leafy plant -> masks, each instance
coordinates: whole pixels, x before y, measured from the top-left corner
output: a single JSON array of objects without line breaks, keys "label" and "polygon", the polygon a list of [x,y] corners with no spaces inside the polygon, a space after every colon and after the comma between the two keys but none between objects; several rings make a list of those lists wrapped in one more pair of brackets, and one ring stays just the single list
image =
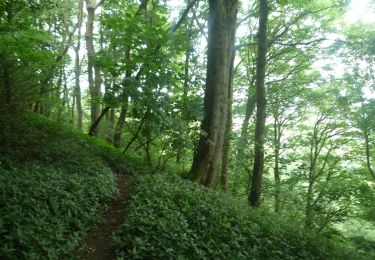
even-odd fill
[{"label": "leafy plant", "polygon": [[102,144],[94,139],[90,139],[83,134],[31,113],[10,113],[3,111],[0,121],[0,154],[0,259],[58,259],[69,256],[77,246],[84,233],[95,225],[100,219],[106,203],[117,195],[117,190],[114,175],[111,170],[110,163],[118,163],[118,172],[125,171],[125,162],[121,161],[119,153],[114,150],[110,151]]},{"label": "leafy plant", "polygon": [[296,224],[285,220],[267,211],[254,211],[247,206],[246,201],[242,201],[221,192],[208,190],[188,181],[183,180],[175,175],[158,174],[138,177],[138,181],[128,216],[120,232],[115,235],[114,239],[119,248],[118,255],[120,259],[142,259],[146,258],[159,259],[354,259],[362,259],[350,245],[342,243],[337,239],[329,240],[307,231]]},{"label": "leafy plant", "polygon": [[92,175],[79,173],[67,173],[53,167],[45,167],[35,164],[31,164],[16,169],[6,170],[0,168],[0,206],[1,215],[0,224],[0,256],[6,259],[38,259],[43,256],[52,259],[57,259],[62,256],[69,254],[76,246],[83,233],[99,220],[103,209],[103,203],[114,197],[116,193],[113,176],[109,170]]}]

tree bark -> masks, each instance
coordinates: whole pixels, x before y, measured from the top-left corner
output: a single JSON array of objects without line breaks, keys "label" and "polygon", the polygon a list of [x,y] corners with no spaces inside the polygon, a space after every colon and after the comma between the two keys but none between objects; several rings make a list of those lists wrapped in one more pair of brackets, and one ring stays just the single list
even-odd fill
[{"label": "tree bark", "polygon": [[309,184],[306,196],[306,200],[305,217],[305,225],[307,228],[311,228],[313,224],[313,207],[312,209],[313,203],[313,188],[314,182],[309,177]]},{"label": "tree bark", "polygon": [[305,219],[305,227],[308,228],[312,228],[313,224],[313,196],[315,180],[316,163],[319,155],[319,150],[320,150],[317,145],[320,142],[317,136],[316,127],[315,128],[314,133],[312,138],[310,150],[310,165],[308,175],[308,187],[306,195]]},{"label": "tree bark", "polygon": [[79,53],[81,46],[81,31],[83,15],[83,0],[79,0],[78,11],[78,35],[77,44],[74,48],[75,54],[75,67],[74,71],[75,75],[75,92],[74,90],[76,100],[77,120],[77,128],[81,130],[82,130],[83,114],[81,98],[80,78],[81,72],[80,56]]},{"label": "tree bark", "polygon": [[[318,146],[321,141],[319,137],[318,136],[318,126],[321,121],[320,122],[321,118],[315,123],[313,135],[311,140],[310,149],[310,164],[308,174],[308,187],[306,195],[305,218],[305,227],[308,228],[312,228],[313,224],[313,197],[314,187],[316,175],[316,165],[320,152],[321,148]],[[321,143],[321,144],[323,148],[324,143]]]},{"label": "tree bark", "polygon": [[274,179],[275,183],[274,192],[275,208],[275,212],[280,212],[281,204],[281,200],[280,196],[281,196],[280,192],[281,184],[279,161],[280,157],[280,148],[281,134],[280,129],[278,123],[277,115],[275,115],[274,124],[274,147],[275,151],[274,164]]},{"label": "tree bark", "polygon": [[86,0],[87,19],[85,36],[86,40],[86,44],[88,63],[88,77],[89,89],[91,97],[91,102],[90,106],[91,110],[91,125],[93,125],[96,120],[99,116],[100,112],[100,108],[101,88],[100,90],[101,82],[100,71],[99,67],[95,63],[95,58],[96,56],[94,46],[93,36],[95,13],[96,1]]},{"label": "tree bark", "polygon": [[[235,55],[236,53],[234,48],[232,51],[232,55],[230,63],[230,75],[228,85],[228,95],[227,118],[226,125],[225,127],[223,151],[221,166],[221,186],[223,190],[227,190],[228,186],[229,167],[230,159],[230,154],[232,135],[232,112],[233,90],[233,83],[235,70],[234,72],[234,65]],[[233,31],[232,37],[232,41],[235,42],[235,31]]]},{"label": "tree bark", "polygon": [[[69,96],[68,90],[66,73],[64,68],[62,68],[61,73],[58,84],[59,87],[57,93],[59,99],[61,91],[63,95],[62,99],[62,103],[61,106],[58,110],[57,121],[59,121],[61,120],[61,116],[64,110],[66,105],[69,114]],[[61,88],[62,86],[62,90]]]},{"label": "tree bark", "polygon": [[367,130],[366,129],[364,133],[365,141],[366,157],[367,167],[373,179],[375,179],[375,173],[373,169],[372,170],[371,161],[370,145],[369,142],[369,131]]},{"label": "tree bark", "polygon": [[[248,133],[249,123],[252,116],[254,112],[256,103],[256,95],[251,95],[249,92],[246,106],[245,117],[241,127],[241,134],[239,139],[238,152],[238,157],[241,162],[244,160],[245,156],[245,147],[247,147],[249,134]],[[250,84],[250,90],[252,87],[254,79]]]},{"label": "tree bark", "polygon": [[113,141],[113,145],[117,148],[119,148],[121,145],[121,132],[125,124],[126,117],[128,109],[128,96],[126,96],[121,107],[120,114],[117,122],[115,128]]},{"label": "tree bark", "polygon": [[220,180],[221,186],[223,190],[227,190],[228,186],[229,167],[230,157],[230,149],[232,133],[232,87],[229,87],[228,93],[229,97],[228,98],[227,117],[224,136],[223,153],[222,155],[221,170]]},{"label": "tree bark", "polygon": [[[119,148],[121,144],[122,130],[125,124],[127,114],[129,105],[129,98],[128,94],[125,93],[126,89],[122,90],[124,91],[123,96],[124,96],[123,101],[121,106],[120,115],[116,124],[113,139],[113,145],[118,148]],[[130,63],[131,55],[130,53],[131,51],[129,46],[126,51],[125,56],[126,60]],[[130,78],[132,73],[132,69],[128,68],[125,74],[125,78]],[[137,13],[137,14],[140,13],[140,9],[139,9]],[[139,8],[143,7],[142,3]]]},{"label": "tree bark", "polygon": [[197,151],[194,157],[191,171],[195,179],[200,183],[208,187],[215,188],[217,181],[217,176],[220,169],[220,163],[222,158],[225,128],[227,119],[228,95],[228,85],[230,77],[232,51],[234,47],[234,41],[233,37],[236,27],[236,20],[238,5],[238,1],[228,0],[209,0],[208,35],[207,70],[204,104],[204,110],[205,114],[201,129],[201,136],[198,144]]},{"label": "tree bark", "polygon": [[106,135],[106,140],[108,144],[113,144],[114,133],[115,123],[115,109],[112,107],[111,107],[106,119],[108,123],[110,130]]},{"label": "tree bark", "polygon": [[92,124],[88,133],[91,136],[95,136],[97,134],[98,128],[103,117],[107,114],[111,107],[105,107],[100,114],[93,124]]},{"label": "tree bark", "polygon": [[255,134],[254,155],[254,163],[251,186],[249,196],[249,202],[252,207],[256,208],[260,206],[260,202],[262,179],[264,168],[264,150],[265,132],[266,110],[266,102],[267,104],[265,89],[265,72],[267,48],[266,44],[267,34],[268,6],[268,0],[260,0],[259,7],[259,15],[258,48],[257,55],[256,78],[256,99],[257,103],[256,124]]},{"label": "tree bark", "polygon": [[72,102],[71,111],[69,111],[69,124],[73,126],[74,124],[74,118],[75,114],[74,111],[75,113],[76,100],[75,96],[72,96]]},{"label": "tree bark", "polygon": [[[184,83],[183,87],[182,104],[182,119],[185,120],[188,118],[187,105],[188,91],[190,79],[189,77],[190,69],[191,45],[190,47],[191,24],[189,24],[186,29],[186,36],[188,39],[189,43],[185,51],[184,72]],[[176,156],[176,163],[179,164],[181,163],[181,159],[183,156],[183,146],[180,141],[182,137],[178,136],[178,144]]]},{"label": "tree bark", "polygon": [[77,43],[77,48],[75,48],[75,96],[76,100],[77,120],[77,128],[82,131],[83,117],[83,112],[81,98],[80,78],[81,73],[80,60],[79,53],[80,47],[80,43]]}]

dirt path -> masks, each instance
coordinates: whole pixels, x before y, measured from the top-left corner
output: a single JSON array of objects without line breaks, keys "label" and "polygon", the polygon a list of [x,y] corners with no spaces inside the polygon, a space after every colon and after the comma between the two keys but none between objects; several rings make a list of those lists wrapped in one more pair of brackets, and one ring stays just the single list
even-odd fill
[{"label": "dirt path", "polygon": [[83,239],[82,243],[88,250],[80,254],[80,259],[95,260],[108,260],[115,259],[115,247],[112,242],[111,236],[113,232],[117,230],[123,222],[127,211],[129,198],[130,194],[129,195],[131,180],[131,176],[127,175],[119,175],[117,178],[117,183],[120,190],[120,196],[109,204],[109,207],[105,214],[104,218],[104,222],[98,225],[97,229],[87,234],[87,236]]}]

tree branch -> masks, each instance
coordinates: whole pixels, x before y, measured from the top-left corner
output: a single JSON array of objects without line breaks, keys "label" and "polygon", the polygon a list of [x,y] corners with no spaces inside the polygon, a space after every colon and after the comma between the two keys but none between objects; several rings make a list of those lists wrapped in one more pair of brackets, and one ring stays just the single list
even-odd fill
[{"label": "tree branch", "polygon": [[95,10],[102,5],[105,1],[106,0],[101,0],[94,8]]}]

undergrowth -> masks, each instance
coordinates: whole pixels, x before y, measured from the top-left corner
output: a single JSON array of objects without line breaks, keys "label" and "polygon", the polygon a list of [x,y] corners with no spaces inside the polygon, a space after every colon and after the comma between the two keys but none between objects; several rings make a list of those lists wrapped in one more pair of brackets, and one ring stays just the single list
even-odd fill
[{"label": "undergrowth", "polygon": [[139,176],[127,218],[121,229],[114,238],[119,249],[118,254],[119,259],[363,259],[349,245],[334,239],[329,240],[315,235],[292,223],[288,223],[273,213],[269,212],[252,210],[246,204],[222,192],[208,190],[188,181],[183,180],[176,175],[157,174],[155,175]]},{"label": "undergrowth", "polygon": [[103,203],[114,197],[116,193],[113,175],[107,171],[103,171],[92,174],[72,173],[65,172],[57,168],[45,167],[35,164],[31,164],[14,169],[0,170],[0,210],[1,214],[0,223],[0,256],[6,259],[57,259],[72,252],[76,246],[83,233],[100,220],[100,214],[103,208]]},{"label": "undergrowth", "polygon": [[0,259],[51,259],[72,258],[71,254],[86,231],[99,221],[106,202],[115,197],[118,193],[113,172],[119,173],[140,170],[136,163],[128,163],[119,152],[104,143],[63,125],[31,113],[11,113],[1,111],[0,124]]}]

